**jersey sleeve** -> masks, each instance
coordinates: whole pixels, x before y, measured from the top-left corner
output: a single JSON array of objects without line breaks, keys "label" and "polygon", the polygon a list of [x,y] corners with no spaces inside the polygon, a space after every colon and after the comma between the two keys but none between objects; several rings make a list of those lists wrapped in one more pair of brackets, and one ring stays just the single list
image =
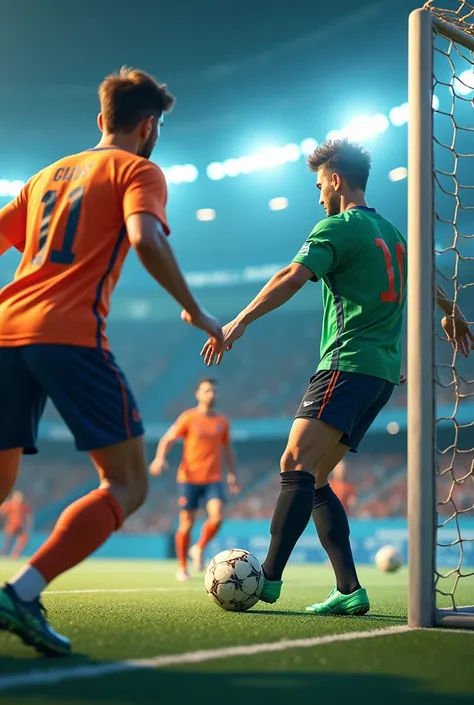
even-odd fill
[{"label": "jersey sleeve", "polygon": [[296,256],[292,261],[307,267],[313,273],[315,282],[335,270],[351,256],[353,245],[350,229],[347,222],[330,216],[317,224]]},{"label": "jersey sleeve", "polygon": [[176,438],[185,438],[188,433],[189,427],[189,416],[187,412],[180,415],[173,426],[173,433]]},{"label": "jersey sleeve", "polygon": [[12,246],[21,252],[24,251],[26,239],[28,186],[27,184],[14,200],[0,210],[0,255]]},{"label": "jersey sleeve", "polygon": [[166,234],[170,235],[170,229],[167,220],[166,212],[167,194],[167,184],[163,173],[156,164],[144,160],[136,165],[127,180],[123,201],[123,213],[125,222],[130,215],[138,213],[147,213],[156,217],[161,223]]}]

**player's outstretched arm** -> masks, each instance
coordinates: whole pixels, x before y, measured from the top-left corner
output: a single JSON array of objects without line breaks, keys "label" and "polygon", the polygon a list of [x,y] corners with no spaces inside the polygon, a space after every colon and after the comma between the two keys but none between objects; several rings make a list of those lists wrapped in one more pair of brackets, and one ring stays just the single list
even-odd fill
[{"label": "player's outstretched arm", "polygon": [[184,309],[183,320],[192,325],[208,333],[217,349],[222,349],[223,336],[220,323],[201,308],[189,289],[164,232],[160,222],[152,215],[145,213],[137,213],[129,216],[126,221],[127,233],[130,241],[144,267],[149,273]]},{"label": "player's outstretched arm", "polygon": [[310,269],[298,263],[292,263],[273,276],[251,303],[232,321],[223,327],[224,339],[224,346],[220,351],[213,346],[212,340],[208,340],[201,351],[205,364],[210,366],[215,362],[220,365],[224,350],[230,350],[234,342],[242,336],[249,324],[286,303],[290,299],[314,276]]},{"label": "player's outstretched arm", "polygon": [[170,451],[177,439],[173,431],[173,427],[171,427],[160,440],[158,444],[155,457],[151,463],[149,469],[150,474],[154,476],[159,476],[166,470],[168,465],[167,461],[167,457]]},{"label": "player's outstretched arm", "polygon": [[474,350],[474,335],[471,330],[468,322],[457,304],[450,300],[445,290],[439,285],[437,285],[437,297],[436,295],[437,304],[443,311],[445,315],[441,322],[444,331],[448,339],[452,343],[455,348],[456,352],[461,352],[462,356],[469,357],[470,350]]}]

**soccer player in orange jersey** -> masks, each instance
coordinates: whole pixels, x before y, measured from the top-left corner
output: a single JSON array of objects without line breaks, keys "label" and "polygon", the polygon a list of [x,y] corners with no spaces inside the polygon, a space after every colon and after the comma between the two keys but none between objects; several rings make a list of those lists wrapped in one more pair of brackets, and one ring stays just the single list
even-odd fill
[{"label": "soccer player in orange jersey", "polygon": [[49,538],[23,569],[0,590],[0,628],[7,629],[44,653],[69,653],[71,646],[67,638],[56,633],[46,621],[39,594],[55,577],[88,557],[141,506],[147,495],[147,466],[141,420],[133,394],[109,347],[104,330],[111,296],[129,248],[133,247],[146,270],[183,308],[182,319],[210,334],[219,346],[223,334],[218,322],[202,310],[190,292],[166,238],[170,232],[165,211],[167,191],[163,173],[149,158],[158,139],[164,113],[171,108],[175,100],[164,86],[142,71],[125,68],[104,80],[99,89],[101,108],[98,123],[103,135],[97,147],[61,159],[32,177],[17,198],[0,211],[0,233],[3,251],[11,244],[24,253],[13,282],[0,291],[0,398],[4,402],[0,409],[0,503],[9,495],[17,476],[22,453],[36,453],[38,425],[48,396],[52,400],[74,437],[77,449],[88,452],[99,474],[99,487],[70,505],[61,515]]},{"label": "soccer player in orange jersey", "polygon": [[3,549],[3,555],[9,555],[11,551],[11,558],[19,558],[22,552],[25,548],[28,542],[33,520],[33,513],[31,508],[24,499],[23,493],[19,491],[15,491],[11,499],[0,506],[0,515],[6,515],[5,538]]},{"label": "soccer player in orange jersey", "polygon": [[357,501],[357,493],[354,485],[347,481],[346,476],[346,465],[345,461],[342,461],[334,468],[330,485],[333,491],[338,497],[347,513],[349,514],[354,507]]},{"label": "soccer player in orange jersey", "polygon": [[[179,525],[175,540],[179,566],[176,577],[180,581],[185,581],[190,578],[187,567],[188,549],[196,570],[200,571],[203,567],[203,550],[221,528],[223,517],[224,491],[222,476],[222,459],[228,468],[227,481],[229,490],[233,495],[239,492],[235,471],[235,458],[231,444],[228,418],[214,410],[216,399],[216,382],[211,379],[203,379],[198,384],[196,391],[197,406],[181,414],[175,423],[159,442],[155,458],[150,467],[150,474],[159,476],[167,466],[166,458],[173,444],[180,438],[184,441],[183,454],[177,477],[178,487]],[[202,501],[205,506],[208,517],[203,526],[200,538],[196,544],[189,549],[192,529],[195,521],[196,513]]]}]

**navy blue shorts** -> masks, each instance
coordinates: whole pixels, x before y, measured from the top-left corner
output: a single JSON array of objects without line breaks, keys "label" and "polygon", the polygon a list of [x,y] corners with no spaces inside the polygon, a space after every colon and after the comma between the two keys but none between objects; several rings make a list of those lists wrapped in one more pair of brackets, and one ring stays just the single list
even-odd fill
[{"label": "navy blue shorts", "polygon": [[74,437],[77,450],[88,451],[112,445],[143,434],[144,430],[134,397],[123,374],[117,364],[112,353],[98,349],[67,345],[39,344],[13,348],[0,347],[0,451],[22,446],[24,454],[33,454],[37,452],[38,427],[47,399],[50,398]]},{"label": "navy blue shorts", "polygon": [[350,447],[351,451],[356,452],[361,441],[377,416],[389,400],[396,385],[383,379],[352,372],[323,370],[316,373],[311,379],[307,390],[296,413],[295,418],[303,418],[318,419],[343,432],[341,442]]},{"label": "navy blue shorts", "polygon": [[224,502],[225,500],[224,487],[222,482],[213,482],[206,484],[178,483],[178,506],[180,510],[194,511],[198,509],[201,505],[205,506],[210,499],[218,499]]}]

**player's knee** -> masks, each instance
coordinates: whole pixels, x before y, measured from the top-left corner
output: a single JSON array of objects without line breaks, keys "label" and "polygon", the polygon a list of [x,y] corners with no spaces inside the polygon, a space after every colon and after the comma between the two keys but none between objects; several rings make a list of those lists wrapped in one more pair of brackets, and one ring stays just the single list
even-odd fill
[{"label": "player's knee", "polygon": [[287,449],[283,455],[280,462],[280,468],[281,472],[296,471],[302,470],[304,469],[308,470],[305,466],[305,459],[302,453],[297,449]]},{"label": "player's knee", "polygon": [[184,517],[186,518],[181,518],[179,522],[179,529],[182,533],[186,533],[186,534],[190,533],[193,527],[193,520],[188,517]]},{"label": "player's knee", "polygon": [[123,487],[123,503],[126,516],[129,516],[138,510],[145,503],[148,493],[148,479],[146,475],[139,474],[127,481]]}]

